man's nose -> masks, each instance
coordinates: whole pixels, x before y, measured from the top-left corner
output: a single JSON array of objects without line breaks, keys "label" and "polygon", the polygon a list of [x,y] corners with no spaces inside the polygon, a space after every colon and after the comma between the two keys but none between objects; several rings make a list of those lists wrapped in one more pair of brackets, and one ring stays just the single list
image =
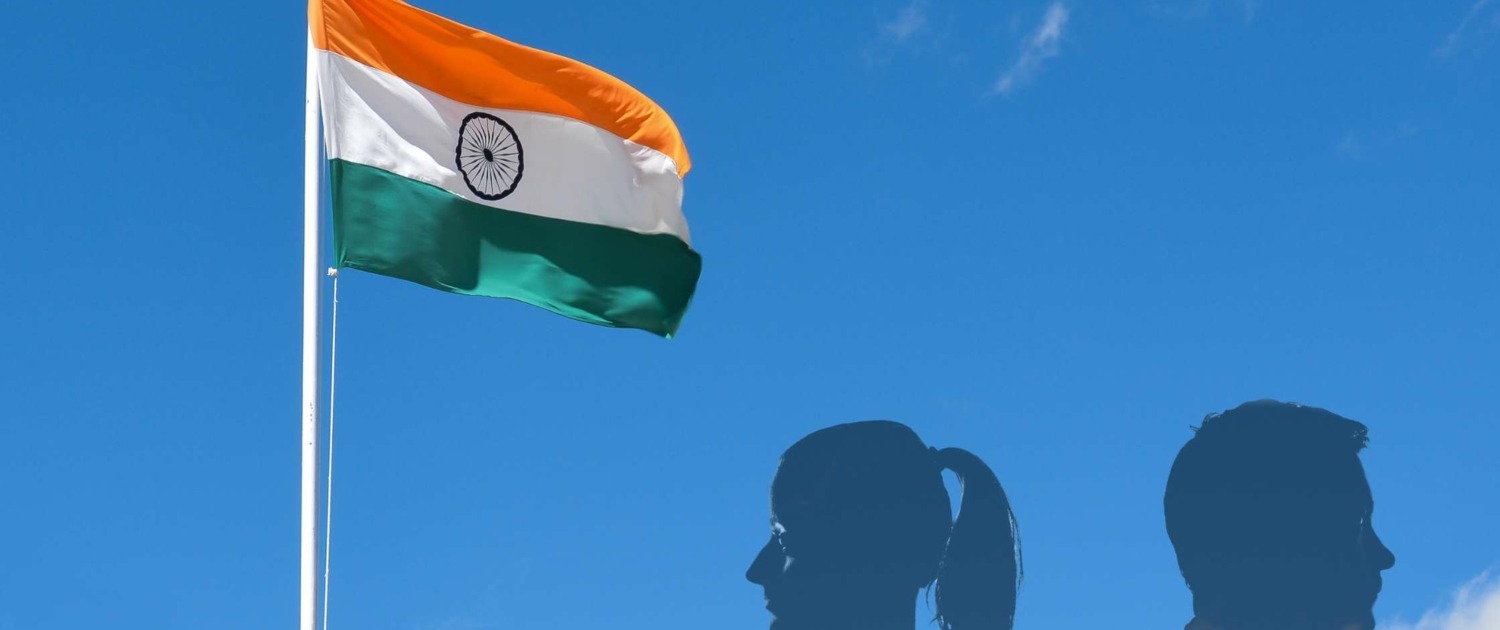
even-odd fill
[{"label": "man's nose", "polygon": [[774,582],[779,575],[784,562],[783,553],[773,537],[760,551],[750,565],[745,575],[746,579],[753,583],[764,586]]},{"label": "man's nose", "polygon": [[1371,547],[1371,558],[1372,562],[1377,569],[1381,571],[1388,570],[1394,566],[1396,559],[1392,551],[1384,545],[1379,537],[1371,526],[1369,530],[1367,539]]}]

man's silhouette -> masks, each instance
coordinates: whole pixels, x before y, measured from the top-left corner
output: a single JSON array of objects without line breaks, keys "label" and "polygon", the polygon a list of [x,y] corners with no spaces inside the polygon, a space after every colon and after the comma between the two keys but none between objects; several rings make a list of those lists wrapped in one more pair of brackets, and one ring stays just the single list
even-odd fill
[{"label": "man's silhouette", "polygon": [[1369,630],[1374,627],[1372,608],[1382,585],[1380,572],[1393,566],[1395,558],[1376,535],[1371,522],[1373,499],[1358,455],[1367,443],[1367,427],[1322,409],[1272,401],[1256,401],[1205,419],[1193,438],[1181,449],[1169,476],[1164,502],[1167,530],[1176,551],[1181,572],[1193,594],[1195,616],[1188,630]]}]

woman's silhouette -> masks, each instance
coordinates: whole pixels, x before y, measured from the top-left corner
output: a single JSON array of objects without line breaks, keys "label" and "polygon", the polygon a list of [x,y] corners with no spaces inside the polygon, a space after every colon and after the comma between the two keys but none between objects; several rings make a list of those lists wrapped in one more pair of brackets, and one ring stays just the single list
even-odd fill
[{"label": "woman's silhouette", "polygon": [[[745,574],[748,580],[763,587],[773,630],[913,630],[917,592],[935,582],[937,619],[942,630],[1008,630],[1012,628],[1021,569],[1018,528],[1007,498],[992,470],[976,456],[959,448],[931,449],[906,425],[888,421],[870,421],[832,426],[804,437],[785,452],[771,486],[771,537]],[[955,521],[942,475],[944,469],[955,472],[963,495],[958,516]]]}]

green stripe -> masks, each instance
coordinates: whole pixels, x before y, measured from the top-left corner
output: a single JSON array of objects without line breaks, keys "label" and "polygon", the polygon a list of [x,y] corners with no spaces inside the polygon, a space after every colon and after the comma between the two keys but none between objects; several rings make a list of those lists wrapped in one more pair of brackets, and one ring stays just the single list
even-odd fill
[{"label": "green stripe", "polygon": [[693,296],[701,268],[701,257],[677,237],[667,234],[645,235],[621,229],[505,211],[469,201],[437,187],[365,165],[330,159],[335,247],[339,265],[395,277],[455,293],[514,299],[578,320],[606,326],[643,329],[669,338],[675,331]]}]

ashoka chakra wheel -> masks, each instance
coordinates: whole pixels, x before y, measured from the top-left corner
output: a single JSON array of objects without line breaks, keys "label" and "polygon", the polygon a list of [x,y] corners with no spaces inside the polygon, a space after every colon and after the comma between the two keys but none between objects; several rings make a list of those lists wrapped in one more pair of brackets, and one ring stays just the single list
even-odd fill
[{"label": "ashoka chakra wheel", "polygon": [[523,156],[521,144],[512,127],[500,118],[481,112],[468,114],[461,124],[456,152],[456,164],[470,190],[480,198],[491,201],[500,199],[512,193],[521,179],[523,168]]}]

